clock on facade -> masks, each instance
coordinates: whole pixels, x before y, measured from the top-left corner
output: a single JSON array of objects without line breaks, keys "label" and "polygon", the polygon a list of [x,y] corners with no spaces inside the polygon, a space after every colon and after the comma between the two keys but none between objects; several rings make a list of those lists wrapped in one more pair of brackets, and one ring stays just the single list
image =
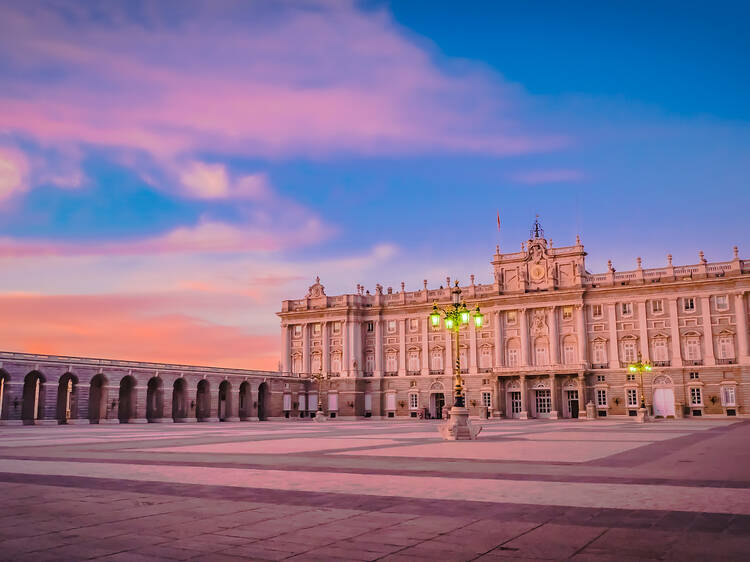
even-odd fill
[{"label": "clock on facade", "polygon": [[541,264],[533,264],[530,269],[530,274],[531,278],[535,281],[539,281],[543,279],[545,274],[545,267]]}]

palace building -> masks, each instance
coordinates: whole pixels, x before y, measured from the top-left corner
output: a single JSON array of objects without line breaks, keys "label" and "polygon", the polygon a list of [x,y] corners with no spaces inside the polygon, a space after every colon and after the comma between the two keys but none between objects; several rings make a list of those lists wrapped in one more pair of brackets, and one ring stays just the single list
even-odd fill
[{"label": "palace building", "polygon": [[[564,418],[636,415],[642,389],[649,412],[655,416],[747,416],[750,403],[750,361],[748,341],[748,293],[750,289],[750,260],[740,260],[736,246],[732,261],[708,263],[701,251],[697,264],[676,266],[669,255],[666,267],[642,269],[640,257],[636,270],[619,272],[610,265],[605,273],[588,273],[581,239],[571,246],[553,247],[537,221],[519,253],[501,253],[498,247],[491,261],[495,282],[476,284],[473,276],[460,289],[469,308],[480,307],[485,319],[480,329],[470,324],[461,328],[459,354],[466,404],[474,415],[515,418]],[[377,284],[373,294],[358,285],[356,293],[328,296],[318,278],[304,298],[283,301],[280,314],[282,338],[282,375],[305,378],[322,375],[321,398],[332,418],[442,417],[444,407],[452,404],[455,344],[449,331],[431,328],[428,318],[434,303],[443,306],[450,304],[451,278],[447,278],[444,286],[413,291],[386,289]],[[301,416],[317,409],[317,383],[296,401]],[[654,367],[642,377],[627,368],[640,357]]]}]

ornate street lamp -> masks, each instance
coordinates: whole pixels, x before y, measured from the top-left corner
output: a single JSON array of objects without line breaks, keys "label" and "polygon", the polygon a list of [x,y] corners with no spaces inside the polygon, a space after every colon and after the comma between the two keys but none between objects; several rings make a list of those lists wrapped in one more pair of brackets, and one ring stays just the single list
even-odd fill
[{"label": "ornate street lamp", "polygon": [[441,317],[444,321],[445,328],[450,332],[455,334],[455,371],[454,404],[450,412],[450,420],[440,428],[444,438],[450,440],[475,439],[482,427],[472,427],[468,418],[469,412],[465,406],[465,398],[463,392],[463,381],[461,376],[460,353],[460,331],[461,327],[469,324],[472,317],[476,328],[481,328],[484,317],[478,305],[473,313],[467,308],[466,303],[461,300],[461,290],[457,280],[451,291],[451,306],[445,309],[439,308],[435,302],[432,312],[429,317],[433,329],[439,329]]},{"label": "ornate street lamp", "polygon": [[633,374],[637,372],[639,374],[640,394],[640,406],[639,410],[638,421],[642,422],[646,421],[648,417],[645,400],[643,380],[643,371],[652,372],[652,367],[649,361],[643,362],[641,354],[639,352],[637,362],[628,365],[628,371]]},{"label": "ornate street lamp", "polygon": [[320,422],[328,420],[323,409],[322,392],[322,385],[323,381],[328,379],[327,374],[322,373],[322,371],[317,372],[319,373],[314,373],[310,376],[317,381],[317,387],[318,391],[317,400],[317,410],[314,417],[315,420]]}]

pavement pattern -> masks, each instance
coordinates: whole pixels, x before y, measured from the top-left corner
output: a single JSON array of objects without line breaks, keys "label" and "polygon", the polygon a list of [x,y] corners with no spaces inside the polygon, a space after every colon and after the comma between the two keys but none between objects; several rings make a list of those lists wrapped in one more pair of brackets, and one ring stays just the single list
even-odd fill
[{"label": "pavement pattern", "polygon": [[630,420],[569,420],[487,421],[478,442],[445,442],[437,435],[437,421],[300,421],[229,423],[14,427],[0,427],[0,560],[68,561],[85,559],[134,561],[175,560],[510,560],[750,560],[750,421],[700,420],[660,420],[642,426]]}]

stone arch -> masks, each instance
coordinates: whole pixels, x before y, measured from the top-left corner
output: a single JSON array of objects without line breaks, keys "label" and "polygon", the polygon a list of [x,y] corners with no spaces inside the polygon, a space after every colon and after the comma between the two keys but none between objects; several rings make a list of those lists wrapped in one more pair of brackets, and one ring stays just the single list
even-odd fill
[{"label": "stone arch", "polygon": [[210,417],[210,384],[207,379],[201,379],[198,383],[196,391],[196,417],[198,421],[207,421]]},{"label": "stone arch", "polygon": [[41,372],[35,370],[27,374],[24,380],[22,407],[22,419],[24,424],[33,424],[38,420],[44,419],[44,403],[45,385],[46,379]]},{"label": "stone arch", "polygon": [[156,420],[160,420],[163,416],[164,402],[163,381],[159,376],[155,376],[148,380],[147,386],[146,409],[146,417],[149,422],[153,422]]},{"label": "stone arch", "polygon": [[218,417],[219,421],[227,421],[227,419],[231,417],[231,411],[232,407],[231,400],[231,383],[225,379],[219,384],[218,393]]},{"label": "stone arch", "polygon": [[543,389],[549,389],[550,387],[550,382],[548,378],[541,378],[543,379],[539,379],[532,385],[532,390]]},{"label": "stone arch", "polygon": [[268,416],[268,412],[270,405],[270,393],[269,386],[267,382],[262,382],[258,388],[258,397],[257,401],[258,417],[260,421],[267,420]]},{"label": "stone arch", "polygon": [[672,379],[668,375],[663,374],[656,376],[653,380],[653,386],[655,387],[659,386],[666,387],[672,387],[673,383]]},{"label": "stone arch", "polygon": [[104,374],[100,373],[91,378],[89,389],[88,411],[89,415],[89,422],[93,424],[98,424],[103,419],[107,419],[107,409],[108,403],[107,390],[108,380]]},{"label": "stone arch", "polygon": [[184,378],[180,377],[175,380],[173,385],[172,398],[172,417],[175,422],[182,422],[189,417],[188,406],[188,397],[187,384]]},{"label": "stone arch", "polygon": [[245,421],[252,417],[252,405],[251,386],[248,381],[243,381],[239,387],[238,399],[239,401],[239,416],[241,421]]},{"label": "stone arch", "polygon": [[120,380],[119,388],[118,417],[120,423],[128,423],[136,417],[136,387],[137,383],[135,378],[131,375],[127,375]]},{"label": "stone arch", "polygon": [[430,391],[443,392],[444,390],[444,385],[439,381],[434,381],[430,386]]},{"label": "stone arch", "polygon": [[9,402],[10,404],[9,391],[10,375],[4,370],[0,368],[0,420],[5,420],[9,418]]},{"label": "stone arch", "polygon": [[60,424],[66,424],[69,420],[78,418],[78,377],[72,373],[68,372],[59,378],[58,388],[56,410],[56,418]]},{"label": "stone arch", "polygon": [[519,380],[515,379],[508,382],[506,386],[506,390],[507,392],[516,391],[520,391],[521,389],[521,385]]}]

